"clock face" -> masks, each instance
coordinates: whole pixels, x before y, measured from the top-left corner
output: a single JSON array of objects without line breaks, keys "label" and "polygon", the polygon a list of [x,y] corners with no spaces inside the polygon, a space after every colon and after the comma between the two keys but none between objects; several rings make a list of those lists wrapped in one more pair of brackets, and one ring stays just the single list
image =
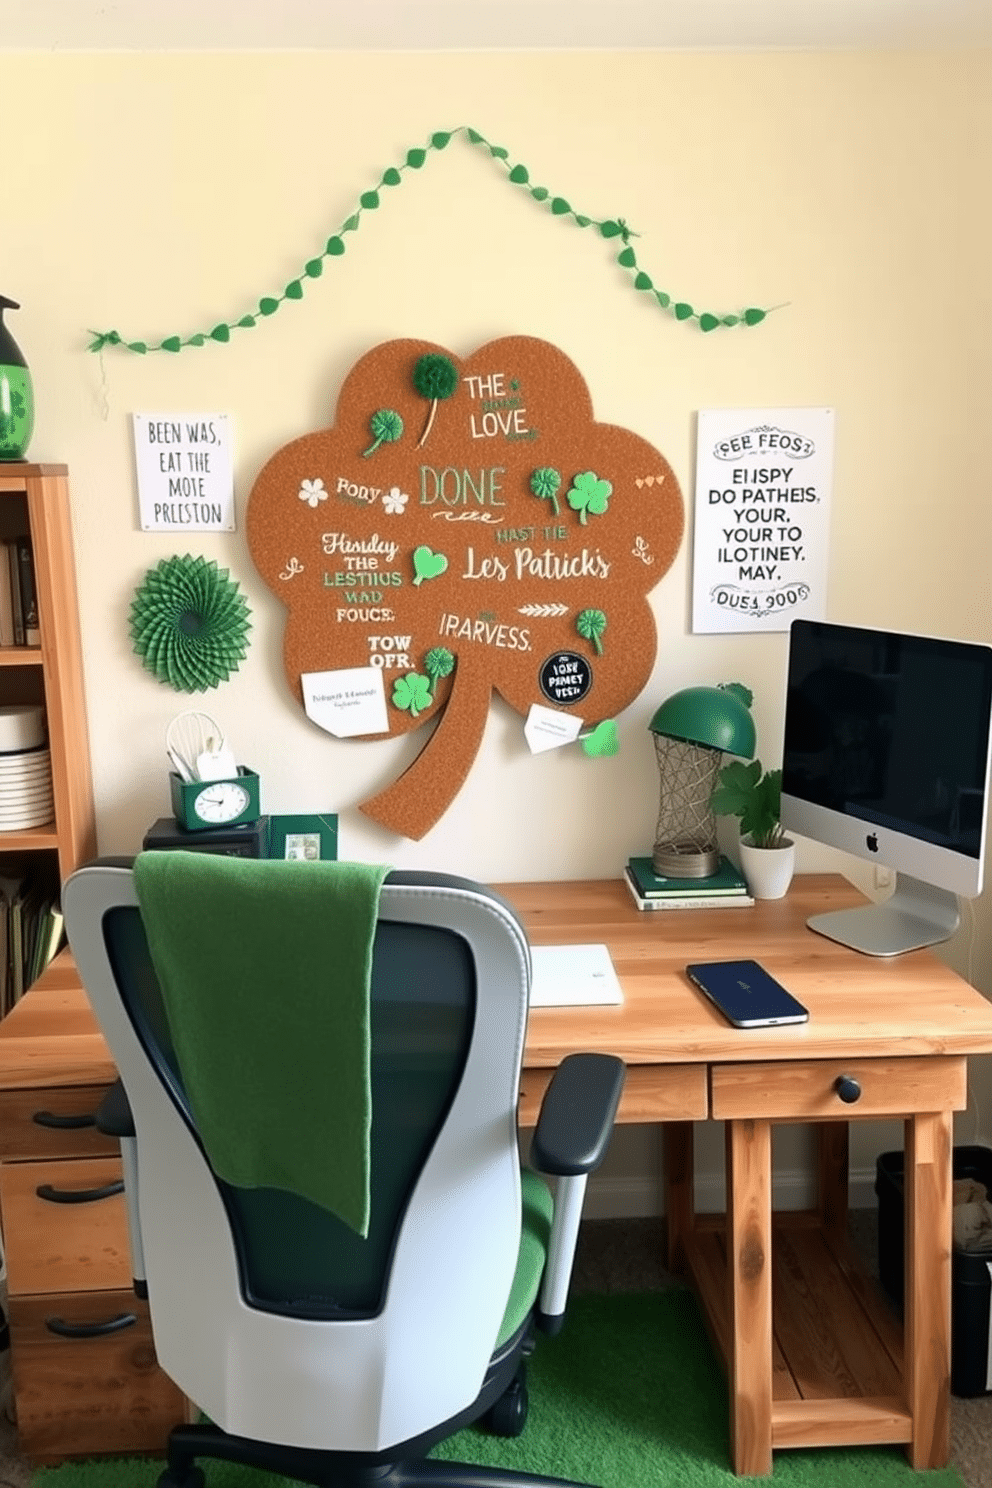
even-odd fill
[{"label": "clock face", "polygon": [[216,782],[205,787],[196,797],[194,804],[195,815],[201,820],[210,824],[234,822],[247,808],[251,799],[245,787],[229,782]]}]

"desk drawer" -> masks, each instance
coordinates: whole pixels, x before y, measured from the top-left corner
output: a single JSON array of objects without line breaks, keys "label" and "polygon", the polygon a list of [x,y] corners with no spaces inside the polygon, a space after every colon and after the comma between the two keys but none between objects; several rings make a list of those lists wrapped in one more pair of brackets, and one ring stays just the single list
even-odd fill
[{"label": "desk drawer", "polygon": [[[708,1113],[705,1065],[631,1065],[627,1069],[617,1120],[621,1123],[647,1123],[706,1119]],[[553,1074],[553,1070],[525,1070],[521,1076],[518,1118],[520,1126],[531,1127],[536,1124],[543,1096]]]},{"label": "desk drawer", "polygon": [[69,1456],[163,1451],[170,1428],[188,1418],[185,1397],[157,1365],[146,1304],[138,1300],[130,1290],[10,1299],[14,1380],[20,1450],[35,1463],[57,1463]]},{"label": "desk drawer", "polygon": [[112,1192],[122,1175],[119,1157],[55,1162],[4,1164],[0,1169],[0,1188],[10,1297],[131,1287],[131,1267],[124,1193]]},{"label": "desk drawer", "polygon": [[0,1161],[114,1154],[118,1149],[118,1141],[97,1131],[92,1121],[109,1085],[96,1085],[45,1089],[17,1089],[0,1092]]},{"label": "desk drawer", "polygon": [[[959,1110],[966,1107],[966,1061],[964,1057],[895,1058],[795,1061],[711,1066],[711,1114],[714,1119],[766,1119],[800,1122],[883,1116],[901,1116],[913,1113]],[[843,1088],[851,1098],[845,1102],[840,1093]]]}]

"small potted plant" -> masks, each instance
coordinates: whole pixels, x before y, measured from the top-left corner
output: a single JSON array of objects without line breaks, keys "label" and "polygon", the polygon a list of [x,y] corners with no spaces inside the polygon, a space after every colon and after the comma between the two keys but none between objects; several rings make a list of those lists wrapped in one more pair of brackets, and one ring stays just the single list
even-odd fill
[{"label": "small potted plant", "polygon": [[711,800],[711,808],[716,815],[736,815],[740,821],[741,864],[751,892],[756,898],[769,899],[782,897],[789,887],[795,867],[795,845],[784,833],[780,818],[781,786],[781,769],[766,771],[757,757],[750,762],[732,761],[720,771]]}]

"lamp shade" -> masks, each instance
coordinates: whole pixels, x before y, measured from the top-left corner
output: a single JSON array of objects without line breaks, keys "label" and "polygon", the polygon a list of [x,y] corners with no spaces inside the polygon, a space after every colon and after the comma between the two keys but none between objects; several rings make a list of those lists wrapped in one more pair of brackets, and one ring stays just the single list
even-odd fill
[{"label": "lamp shade", "polygon": [[756,733],[753,718],[746,704],[728,688],[713,686],[694,686],[677,691],[659,706],[648,725],[653,733],[701,745],[741,757],[752,758],[756,747]]}]

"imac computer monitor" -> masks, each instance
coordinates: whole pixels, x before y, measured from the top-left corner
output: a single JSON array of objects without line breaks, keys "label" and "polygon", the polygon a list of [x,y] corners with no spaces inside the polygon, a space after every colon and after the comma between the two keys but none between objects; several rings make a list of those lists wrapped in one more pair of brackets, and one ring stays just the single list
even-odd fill
[{"label": "imac computer monitor", "polygon": [[982,888],[988,794],[992,703],[992,650],[989,646],[797,619],[790,630],[782,776],[782,821],[784,828],[896,872],[895,892],[882,903],[811,917],[810,928],[870,955],[893,955],[948,939],[959,923],[958,896],[974,898]]}]

